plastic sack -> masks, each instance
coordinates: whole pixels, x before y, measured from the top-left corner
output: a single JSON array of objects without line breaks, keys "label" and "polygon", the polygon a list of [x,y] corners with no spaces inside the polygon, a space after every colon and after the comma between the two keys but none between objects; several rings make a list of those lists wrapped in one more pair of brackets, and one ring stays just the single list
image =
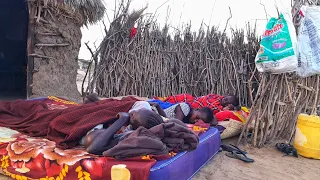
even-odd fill
[{"label": "plastic sack", "polygon": [[320,74],[320,7],[311,7],[303,6],[300,13],[303,17],[301,20],[301,24],[299,29],[298,40],[298,67],[297,74],[301,77],[306,77],[311,76],[316,74]]},{"label": "plastic sack", "polygon": [[296,48],[297,46],[297,41],[296,34],[294,26],[292,22],[291,15],[290,13],[282,13],[279,18],[271,18],[268,23],[265,31],[261,39],[260,48],[255,59],[256,66],[259,72],[267,72],[276,74],[296,71],[298,64]]}]

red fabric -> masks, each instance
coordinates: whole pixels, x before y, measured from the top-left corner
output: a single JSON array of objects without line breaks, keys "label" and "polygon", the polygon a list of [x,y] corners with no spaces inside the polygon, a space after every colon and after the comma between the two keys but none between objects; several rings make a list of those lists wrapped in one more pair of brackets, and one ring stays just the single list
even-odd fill
[{"label": "red fabric", "polygon": [[136,34],[137,32],[137,28],[133,28],[135,27],[131,28],[130,34],[130,38],[133,38]]},{"label": "red fabric", "polygon": [[205,121],[200,120],[198,121],[193,125],[198,126],[200,126],[198,127],[209,129],[210,128],[210,124],[203,122]]},{"label": "red fabric", "polygon": [[0,102],[0,126],[14,129],[30,136],[40,136],[56,142],[58,147],[64,149],[75,147],[81,139],[87,132],[97,125],[109,122],[116,119],[116,115],[120,112],[128,112],[136,101],[139,101],[132,97],[128,97],[121,100],[110,99],[99,101],[99,102],[69,107],[65,109],[55,109],[51,110],[45,102],[37,101],[29,101],[19,100],[11,102]]},{"label": "red fabric", "polygon": [[210,124],[205,123],[201,120],[198,121],[194,124],[186,124],[190,130],[192,130],[195,134],[199,136],[201,134],[205,132],[210,128]]},{"label": "red fabric", "polygon": [[223,108],[220,103],[223,98],[223,96],[218,95],[214,94],[210,94],[205,96],[197,97],[193,97],[192,95],[188,94],[180,94],[178,95],[168,96],[165,101],[167,102],[174,103],[178,103],[185,102],[189,104],[193,108],[197,108],[208,107],[212,109],[214,113],[215,114],[221,111],[222,111]]},{"label": "red fabric", "polygon": [[[65,179],[70,180],[89,179],[94,180],[111,179],[112,170],[114,165],[125,165],[130,172],[131,178],[133,180],[147,180],[149,177],[151,167],[157,162],[154,158],[170,158],[171,156],[167,155],[167,157],[152,157],[154,156],[132,158],[125,161],[120,161],[113,158],[105,157],[99,157],[89,154],[82,148],[75,148],[66,150],[62,150],[56,147],[54,142],[39,138],[32,138],[17,132],[16,134],[12,135],[12,141],[4,143],[0,143],[0,158],[2,162],[2,166],[0,166],[0,172],[10,177],[15,177],[22,176],[15,179]],[[17,171],[19,169],[23,169],[24,166],[30,170],[26,172]],[[9,131],[11,135],[11,130],[2,128],[1,131]]]},{"label": "red fabric", "polygon": [[219,113],[215,114],[215,116],[218,122],[221,121],[223,121],[231,119],[241,122],[242,122],[239,118],[239,117],[235,115],[233,111],[220,111],[222,112],[217,112]]},{"label": "red fabric", "polygon": [[185,102],[189,104],[193,108],[197,108],[208,107],[212,109],[214,114],[218,121],[224,121],[228,119],[231,119],[242,122],[240,118],[232,111],[224,111],[222,105],[221,106],[221,101],[223,98],[223,96],[213,94],[205,95],[207,96],[195,97],[191,96],[193,95],[187,94],[178,94],[180,95],[169,96],[164,100],[165,102],[176,103]]}]

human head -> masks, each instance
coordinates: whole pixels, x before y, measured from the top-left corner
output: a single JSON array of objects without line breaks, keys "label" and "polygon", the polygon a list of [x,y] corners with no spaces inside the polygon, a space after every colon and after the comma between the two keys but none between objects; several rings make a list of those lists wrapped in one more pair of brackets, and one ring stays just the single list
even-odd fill
[{"label": "human head", "polygon": [[194,109],[190,118],[191,122],[194,123],[199,120],[203,120],[206,123],[210,123],[210,125],[213,120],[214,120],[213,111],[208,107],[203,107],[205,108],[195,109]]},{"label": "human head", "polygon": [[221,101],[221,105],[224,107],[228,107],[228,105],[231,110],[237,109],[240,105],[238,97],[234,95],[227,95],[229,96],[225,96]]},{"label": "human head", "polygon": [[98,94],[94,93],[87,95],[83,100],[83,104],[86,104],[98,101],[100,100],[98,96]]},{"label": "human head", "polygon": [[134,130],[141,126],[145,127],[145,128],[149,129],[164,122],[161,116],[155,112],[151,110],[145,109],[141,109],[139,110],[133,111],[129,113],[130,115],[130,123],[132,126],[132,127]]}]

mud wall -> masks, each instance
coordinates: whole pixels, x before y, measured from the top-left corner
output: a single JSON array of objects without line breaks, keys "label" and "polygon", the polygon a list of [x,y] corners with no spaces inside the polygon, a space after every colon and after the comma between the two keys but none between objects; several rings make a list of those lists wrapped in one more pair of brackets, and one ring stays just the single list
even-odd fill
[{"label": "mud wall", "polygon": [[74,19],[62,15],[54,16],[48,13],[44,13],[41,17],[36,19],[34,31],[34,53],[32,55],[34,60],[32,82],[31,86],[32,92],[31,97],[39,97],[51,95],[63,97],[76,101],[80,101],[80,94],[77,89],[76,82],[78,63],[78,54],[80,49],[82,36],[80,28],[81,25]]}]

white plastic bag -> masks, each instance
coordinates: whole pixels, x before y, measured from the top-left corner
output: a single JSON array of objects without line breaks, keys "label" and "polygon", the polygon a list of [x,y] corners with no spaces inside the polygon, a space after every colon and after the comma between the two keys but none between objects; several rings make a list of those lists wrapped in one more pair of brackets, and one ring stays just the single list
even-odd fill
[{"label": "white plastic bag", "polygon": [[301,20],[301,24],[299,29],[298,40],[298,67],[297,74],[301,77],[306,77],[314,75],[320,73],[320,7],[315,6],[311,7],[303,6],[301,9],[301,13],[303,17]]},{"label": "white plastic bag", "polygon": [[279,18],[271,18],[267,24],[265,32],[262,37],[260,44],[260,48],[258,52],[255,60],[256,66],[259,72],[268,72],[277,74],[280,73],[292,72],[297,70],[298,63],[296,50],[297,46],[297,42],[295,30],[294,26],[292,22],[292,18],[291,13],[281,13]]}]

